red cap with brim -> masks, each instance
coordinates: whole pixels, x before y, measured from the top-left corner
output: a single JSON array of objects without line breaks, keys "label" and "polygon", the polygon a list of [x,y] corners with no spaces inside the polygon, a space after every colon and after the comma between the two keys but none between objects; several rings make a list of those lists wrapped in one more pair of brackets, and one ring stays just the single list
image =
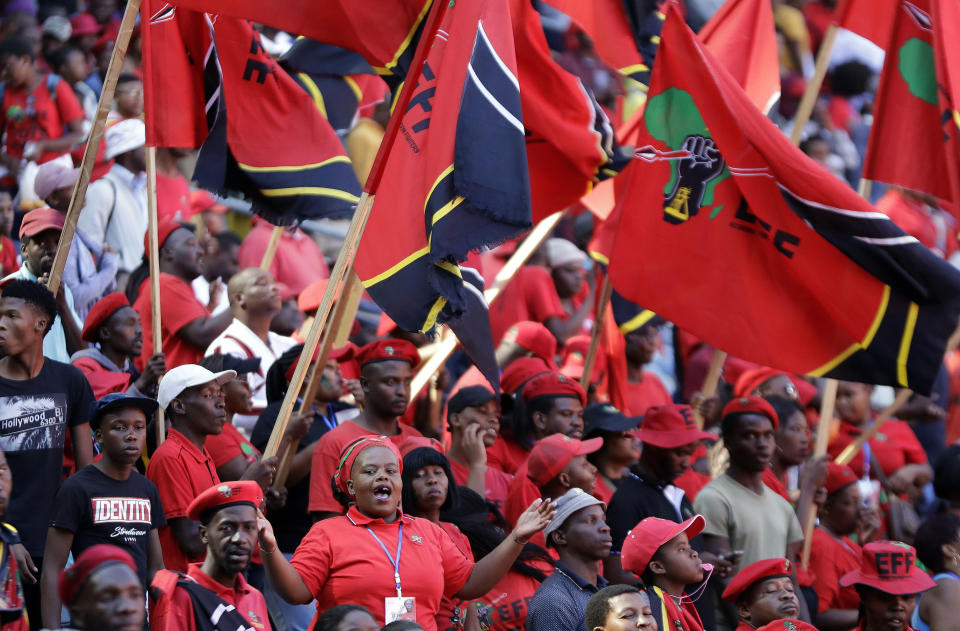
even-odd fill
[{"label": "red cap with brim", "polygon": [[755,562],[741,569],[730,581],[722,594],[722,599],[735,603],[743,593],[747,591],[751,586],[760,581],[790,575],[791,571],[791,562],[785,558],[773,558]]},{"label": "red cap with brim", "polygon": [[660,547],[681,533],[686,532],[689,539],[695,537],[705,528],[705,519],[700,515],[696,515],[681,523],[670,520],[653,517],[648,517],[644,519],[628,533],[621,550],[621,564],[624,570],[631,571],[638,575],[642,575],[650,561]]},{"label": "red cap with brim", "polygon": [[557,340],[542,323],[530,321],[522,321],[514,324],[504,333],[502,341],[514,343],[547,362],[551,367],[555,367],[555,358],[557,351]]},{"label": "red cap with brim", "polygon": [[603,446],[603,439],[599,437],[583,441],[572,438],[562,434],[553,434],[538,441],[531,451],[527,464],[527,476],[536,486],[541,488],[562,472],[565,467],[574,457],[589,454],[597,451]]},{"label": "red cap with brim", "polygon": [[187,509],[187,518],[207,525],[217,510],[237,505],[249,505],[258,510],[263,502],[263,494],[258,482],[248,480],[227,482],[215,485],[200,493],[189,505]]},{"label": "red cap with brim", "polygon": [[902,542],[884,541],[875,541],[863,546],[861,567],[842,576],[839,580],[841,588],[859,584],[869,586],[889,594],[900,595],[917,594],[935,587],[936,583],[923,571],[916,567],[916,552],[914,548]]},{"label": "red cap with brim", "polygon": [[634,435],[644,443],[666,449],[671,449],[680,447],[703,440],[717,440],[717,436],[699,429],[695,420],[692,409],[689,405],[672,404],[663,406],[655,406],[648,408],[639,429]]},{"label": "red cap with brim", "polygon": [[81,332],[81,339],[90,343],[95,343],[97,331],[113,314],[123,307],[131,305],[123,292],[113,292],[105,296],[95,303],[88,314]]},{"label": "red cap with brim", "polygon": [[22,221],[19,232],[19,236],[21,241],[26,237],[32,237],[41,233],[47,230],[54,230],[61,231],[64,226],[64,216],[58,211],[51,208],[39,208],[27,212]]}]

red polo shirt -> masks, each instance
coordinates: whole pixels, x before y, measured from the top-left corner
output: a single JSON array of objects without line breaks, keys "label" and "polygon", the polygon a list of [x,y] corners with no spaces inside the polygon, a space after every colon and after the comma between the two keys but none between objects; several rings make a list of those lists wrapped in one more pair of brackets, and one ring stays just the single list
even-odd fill
[{"label": "red polo shirt", "polygon": [[[889,477],[906,464],[924,464],[928,462],[926,454],[913,431],[907,423],[896,419],[890,419],[882,425],[874,436],[868,443],[884,473]],[[847,445],[853,442],[861,434],[862,428],[844,421],[840,425],[838,433],[831,441],[828,448],[828,453],[831,459],[836,458]],[[849,464],[851,468],[858,477],[863,475],[866,452],[862,449]]]},{"label": "red polo shirt", "polygon": [[209,454],[218,469],[238,456],[243,457],[247,465],[252,464],[258,460],[261,455],[260,451],[247,440],[233,424],[228,422],[224,424],[221,434],[207,436],[205,443],[205,449]]},{"label": "red polo shirt", "polygon": [[808,568],[813,579],[812,586],[818,598],[818,614],[830,609],[859,609],[860,599],[853,586],[842,588],[838,582],[843,575],[861,566],[861,547],[847,537],[838,539],[818,526],[813,533],[810,559]]},{"label": "red polo shirt", "polygon": [[[179,331],[185,326],[196,319],[209,317],[210,313],[197,299],[190,285],[178,277],[167,273],[161,273],[159,277],[161,299],[161,320],[162,346],[168,371],[177,366],[199,362],[202,358],[205,350],[192,345],[178,335]],[[140,287],[138,297],[133,306],[140,316],[143,324],[143,342],[141,355],[135,363],[138,369],[143,370],[146,361],[154,354],[151,320],[150,282],[147,278]]]},{"label": "red polo shirt", "polygon": [[392,523],[364,516],[353,505],[346,515],[323,520],[314,524],[296,551],[291,562],[306,586],[316,599],[318,613],[338,604],[351,603],[366,607],[373,615],[379,626],[384,624],[384,598],[396,596],[393,567],[371,531],[380,539],[392,556],[396,553],[400,526],[403,525],[403,543],[399,561],[399,570],[403,595],[416,598],[417,623],[426,631],[437,631],[436,618],[443,597],[455,595],[468,581],[474,565],[440,527],[427,520],[403,515]]},{"label": "red polo shirt", "polygon": [[[308,511],[343,513],[343,508],[333,496],[331,480],[336,471],[342,450],[350,443],[360,437],[376,434],[351,421],[346,421],[321,437],[313,453],[311,468]],[[420,432],[408,425],[398,423],[400,433],[389,438],[400,448],[409,437],[421,436]]]},{"label": "red polo shirt", "polygon": [[[146,469],[146,475],[157,487],[167,521],[178,518],[186,518],[188,505],[203,491],[220,482],[214,462],[206,449],[199,449],[177,430],[171,427],[164,443],[156,450]],[[186,572],[189,563],[203,561],[203,557],[189,558],[182,552],[168,525],[160,528],[158,532],[163,553],[164,568],[175,571]]]},{"label": "red polo shirt", "polygon": [[[513,477],[494,467],[487,465],[485,475],[485,498],[491,502],[503,513],[505,509],[509,487]],[[451,470],[457,485],[466,486],[469,475],[469,469],[458,462],[448,458]]]},{"label": "red polo shirt", "polygon": [[[200,563],[191,563],[186,570],[187,576],[203,587],[213,592],[220,598],[234,607],[241,616],[257,631],[271,631],[265,600],[261,592],[249,585],[241,574],[237,575],[234,588],[229,588],[214,580],[203,572]],[[169,610],[155,612],[150,621],[151,628],[160,631],[196,631],[195,618],[192,600],[186,591],[179,587],[173,591]]]}]

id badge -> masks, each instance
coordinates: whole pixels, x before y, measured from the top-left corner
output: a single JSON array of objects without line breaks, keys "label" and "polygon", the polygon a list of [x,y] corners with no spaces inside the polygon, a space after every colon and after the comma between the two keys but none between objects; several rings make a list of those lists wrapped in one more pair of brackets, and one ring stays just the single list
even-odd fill
[{"label": "id badge", "polygon": [[385,623],[388,624],[395,621],[402,620],[417,622],[415,597],[388,597],[384,599],[385,601]]}]

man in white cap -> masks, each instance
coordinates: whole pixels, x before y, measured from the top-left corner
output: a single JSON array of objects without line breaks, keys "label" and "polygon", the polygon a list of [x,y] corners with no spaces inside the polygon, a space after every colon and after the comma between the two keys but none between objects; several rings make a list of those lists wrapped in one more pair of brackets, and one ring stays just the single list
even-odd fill
[{"label": "man in white cap", "polygon": [[[73,292],[73,307],[81,321],[85,320],[90,308],[102,297],[113,290],[118,269],[118,255],[107,243],[99,243],[84,233],[82,229],[76,229],[62,276],[63,281]],[[79,175],[79,168],[74,168],[70,156],[62,156],[40,166],[37,171],[34,186],[37,197],[62,214],[66,215],[74,187]]]},{"label": "man in white cap", "polygon": [[545,244],[548,267],[557,293],[566,315],[560,324],[561,342],[571,336],[584,333],[589,334],[589,323],[587,319],[591,314],[594,303],[593,296],[594,288],[585,282],[585,270],[584,265],[588,258],[587,254],[570,241],[562,238],[549,238]]},{"label": "man in white cap", "polygon": [[105,159],[116,161],[114,165],[102,178],[91,184],[87,192],[85,208],[79,218],[78,227],[98,243],[107,243],[118,252],[120,272],[117,277],[118,290],[124,290],[130,272],[140,265],[144,252],[143,238],[148,226],[145,167],[145,127],[142,121],[135,119],[126,119],[111,126],[105,131],[106,145]]},{"label": "man in white cap", "polygon": [[[167,522],[159,531],[165,569],[186,572],[189,563],[202,561],[206,551],[197,524],[186,516],[189,505],[202,491],[220,483],[214,462],[204,446],[206,436],[220,433],[227,418],[222,386],[236,377],[236,371],[230,370],[214,373],[196,364],[185,364],[168,371],[159,383],[157,400],[171,424],[166,441],[153,453],[145,474],[157,486]],[[277,461],[276,456],[251,464],[241,479],[255,480],[265,487],[271,484]]]}]

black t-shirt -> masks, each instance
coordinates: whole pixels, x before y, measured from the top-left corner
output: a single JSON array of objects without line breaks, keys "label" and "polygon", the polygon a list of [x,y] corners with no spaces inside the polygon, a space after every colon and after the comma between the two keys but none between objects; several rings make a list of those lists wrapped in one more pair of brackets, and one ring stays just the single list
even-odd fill
[{"label": "black t-shirt", "polygon": [[[676,521],[686,520],[695,514],[688,498],[684,496],[680,502],[681,514],[677,515],[677,510],[663,492],[664,486],[642,476],[631,474],[623,477],[609,504],[606,515],[606,521],[610,528],[613,541],[612,554],[619,554],[627,534],[642,520],[647,517],[654,517]],[[703,550],[702,537],[698,535],[691,542],[691,546],[699,552]]]},{"label": "black t-shirt", "polygon": [[48,525],[53,511],[54,501],[62,480],[64,439],[68,428],[88,423],[93,396],[89,383],[77,367],[45,358],[43,367],[37,377],[25,380],[11,380],[0,377],[0,447],[5,453],[13,478],[13,490],[5,517],[19,532],[25,547],[33,558],[42,558]]},{"label": "black t-shirt", "polygon": [[[293,553],[313,523],[308,511],[310,476],[307,475],[293,487],[289,487],[286,503],[282,509],[270,511],[267,516],[273,527],[279,549],[286,553]],[[298,453],[308,446],[317,442],[323,434],[337,425],[333,417],[334,413],[351,406],[339,403],[334,403],[326,409],[326,418],[317,412],[307,434],[300,442],[297,449]],[[261,414],[251,434],[250,442],[262,452],[267,444],[282,405],[282,401],[269,404]]]},{"label": "black t-shirt", "polygon": [[98,544],[109,544],[126,549],[135,559],[143,586],[147,585],[147,555],[150,530],[167,525],[157,488],[152,481],[134,470],[125,482],[107,476],[91,463],[65,481],[56,498],[56,505],[49,525],[73,532],[74,537],[71,549],[75,558],[88,548]]}]

